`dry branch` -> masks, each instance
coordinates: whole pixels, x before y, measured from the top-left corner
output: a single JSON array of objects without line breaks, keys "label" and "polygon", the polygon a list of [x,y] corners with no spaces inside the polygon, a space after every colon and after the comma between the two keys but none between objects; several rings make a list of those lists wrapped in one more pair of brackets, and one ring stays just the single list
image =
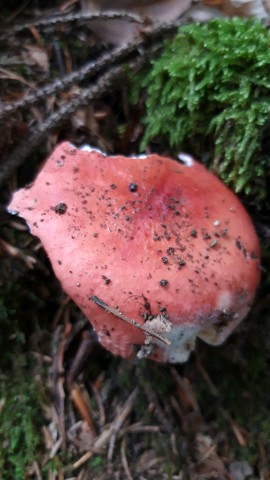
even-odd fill
[{"label": "dry branch", "polygon": [[141,25],[145,24],[144,23],[143,19],[138,15],[124,11],[110,11],[106,12],[99,12],[95,13],[91,12],[87,13],[83,12],[77,13],[72,13],[56,15],[50,17],[44,18],[44,17],[35,19],[31,21],[15,25],[12,28],[8,27],[9,31],[0,35],[0,41],[4,41],[10,38],[11,35],[15,35],[34,26],[35,28],[42,27],[50,27],[58,25],[56,24],[61,24],[77,22],[81,22],[99,20],[113,20],[120,19],[136,23]]}]

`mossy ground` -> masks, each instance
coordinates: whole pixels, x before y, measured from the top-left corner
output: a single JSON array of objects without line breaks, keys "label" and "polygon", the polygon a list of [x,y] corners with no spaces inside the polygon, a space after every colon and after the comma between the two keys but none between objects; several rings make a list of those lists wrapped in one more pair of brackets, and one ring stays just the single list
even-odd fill
[{"label": "mossy ground", "polygon": [[[0,397],[1,401],[0,418],[0,475],[3,480],[7,480],[11,479],[18,480],[24,479],[28,468],[30,468],[34,461],[40,461],[40,449],[42,445],[41,427],[44,421],[40,401],[38,384],[33,378],[29,382],[29,377],[31,370],[17,364],[15,368],[9,372],[9,376],[2,374],[0,378]],[[17,356],[18,364],[22,359]]]},{"label": "mossy ground", "polygon": [[269,207],[269,168],[270,162],[269,139],[270,111],[269,107],[270,85],[269,75],[270,57],[269,51],[270,39],[269,30],[258,21],[233,18],[231,19],[214,19],[204,25],[198,23],[182,26],[174,39],[165,41],[160,54],[138,75],[131,75],[131,97],[136,103],[144,90],[145,105],[143,122],[145,126],[141,146],[143,150],[153,141],[153,149],[160,142],[176,155],[181,151],[190,151],[221,176],[224,181],[238,193],[243,192],[251,198],[258,208],[262,208],[266,201]]}]

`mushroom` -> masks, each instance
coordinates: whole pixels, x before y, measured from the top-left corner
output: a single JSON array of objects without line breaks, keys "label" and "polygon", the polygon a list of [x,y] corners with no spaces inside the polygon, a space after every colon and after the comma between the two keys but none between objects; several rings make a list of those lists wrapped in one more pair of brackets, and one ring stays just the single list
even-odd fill
[{"label": "mushroom", "polygon": [[146,357],[162,362],[185,362],[194,348],[197,336],[212,345],[220,345],[249,312],[260,277],[259,262],[260,253],[258,239],[250,218],[238,199],[222,182],[191,157],[183,154],[176,160],[154,154],[136,157],[108,156],[93,148],[79,149],[66,142],[59,145],[47,161],[32,185],[15,193],[8,209],[26,219],[33,234],[39,237],[47,252],[54,270],[64,289],[91,322],[103,346],[112,352],[125,358]]}]

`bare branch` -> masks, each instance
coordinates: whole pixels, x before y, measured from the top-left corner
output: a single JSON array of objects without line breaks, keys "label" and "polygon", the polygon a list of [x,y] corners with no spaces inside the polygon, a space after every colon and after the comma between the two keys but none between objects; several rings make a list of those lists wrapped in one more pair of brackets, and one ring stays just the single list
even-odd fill
[{"label": "bare branch", "polygon": [[28,138],[16,147],[0,166],[0,187],[13,171],[22,164],[24,160],[32,151],[39,144],[47,137],[48,133],[60,123],[67,118],[82,105],[86,105],[94,99],[103,94],[108,88],[116,77],[120,77],[123,73],[122,67],[116,67],[105,74],[93,85],[93,84],[88,88],[81,91],[79,97],[74,97],[70,103],[64,105],[57,111],[48,116],[43,123],[36,128],[32,130]]},{"label": "bare branch", "polygon": [[0,41],[7,40],[10,36],[21,32],[34,26],[37,27],[50,27],[59,24],[90,21],[97,20],[108,20],[121,19],[143,25],[145,21],[138,15],[124,11],[113,10],[113,11],[102,12],[98,12],[94,13],[93,12],[85,13],[84,12],[78,13],[71,13],[64,15],[55,15],[50,17],[44,18],[45,17],[34,19],[31,21],[13,26],[12,28],[8,27],[8,33],[3,33],[0,37]]},{"label": "bare branch", "polygon": [[[160,26],[153,30],[144,33],[144,38],[114,50],[108,55],[101,58],[97,68],[92,62],[73,74],[72,81],[68,79],[65,84],[64,79],[53,82],[52,86],[45,87],[41,92],[41,97],[54,92],[57,83],[57,91],[62,90],[62,83],[66,86],[74,82],[76,78],[82,81],[85,77],[85,71],[88,72],[96,68],[95,73],[99,72],[103,67],[108,70],[86,89],[82,90],[78,97],[73,97],[68,104],[63,105],[59,110],[49,115],[41,125],[31,129],[28,138],[15,147],[10,155],[3,159],[0,166],[0,187],[13,171],[23,163],[25,159],[47,136],[50,131],[76,111],[80,107],[86,105],[107,91],[114,81],[124,75],[126,68],[133,68],[141,65],[148,61],[150,56],[160,48],[160,39],[172,32],[181,24],[186,24],[190,20],[182,18],[178,22]],[[9,114],[13,109],[13,105],[9,106],[5,106],[2,110],[2,115],[6,116],[6,112],[10,107]],[[126,63],[123,63],[118,66],[110,67],[116,63],[130,59],[130,56],[134,56],[132,60]],[[16,102],[16,109],[19,108]],[[22,99],[22,106],[24,106]]]},{"label": "bare branch", "polygon": [[142,42],[141,42],[118,48],[107,53],[97,60],[91,61],[85,64],[81,69],[54,81],[35,92],[30,94],[15,102],[0,107],[0,120],[1,120],[13,113],[19,108],[24,108],[51,95],[62,91],[76,82],[80,82],[101,72],[102,69],[107,68],[122,60],[123,60],[136,51]]},{"label": "bare branch", "polygon": [[82,466],[84,464],[93,456],[96,451],[107,445],[112,435],[118,432],[130,413],[134,407],[136,398],[138,393],[138,389],[136,387],[133,392],[132,392],[123,406],[121,412],[111,424],[107,430],[105,428],[97,439],[94,444],[92,449],[86,453],[78,460],[74,464],[70,465],[66,468],[66,471],[75,470]]},{"label": "bare branch", "polygon": [[[128,59],[132,55],[138,53],[147,47],[147,42],[153,42],[158,39],[160,35],[169,33],[173,30],[175,30],[180,22],[176,24],[169,24],[163,25],[144,34],[144,38],[140,38],[130,44],[114,49],[107,53],[97,60],[92,60],[84,65],[82,68],[62,78],[57,79],[33,93],[29,94],[15,102],[0,106],[0,120],[2,120],[20,108],[24,108],[40,100],[44,99],[50,95],[55,94],[65,89],[75,83],[81,82],[99,73],[104,69],[114,65],[118,62]],[[182,21],[181,23],[187,23]]]}]

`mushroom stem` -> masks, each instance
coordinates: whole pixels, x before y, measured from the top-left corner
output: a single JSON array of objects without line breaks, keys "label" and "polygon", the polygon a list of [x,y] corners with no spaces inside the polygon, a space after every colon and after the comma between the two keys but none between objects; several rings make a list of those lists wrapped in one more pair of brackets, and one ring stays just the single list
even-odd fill
[{"label": "mushroom stem", "polygon": [[120,319],[132,326],[141,330],[148,336],[154,337],[167,345],[171,345],[171,342],[167,339],[153,331],[149,328],[139,323],[134,320],[127,317],[118,310],[109,306],[96,296],[89,297],[94,303],[102,308],[109,313],[111,313]]}]

